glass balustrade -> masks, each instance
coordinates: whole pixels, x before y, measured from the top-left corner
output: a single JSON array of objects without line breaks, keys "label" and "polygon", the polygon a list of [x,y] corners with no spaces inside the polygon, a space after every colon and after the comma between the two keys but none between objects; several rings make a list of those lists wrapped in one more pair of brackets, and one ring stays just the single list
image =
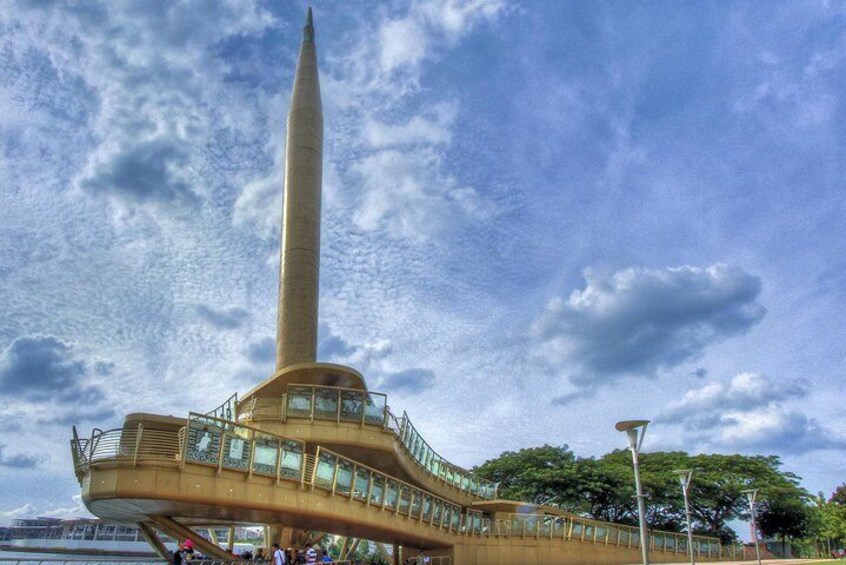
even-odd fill
[{"label": "glass balustrade", "polygon": [[300,480],[303,460],[303,446],[302,442],[269,434],[232,422],[225,421],[211,416],[190,414],[185,438],[184,455],[186,461],[218,466],[222,468],[245,471],[271,476],[276,476],[278,470],[280,478]]}]

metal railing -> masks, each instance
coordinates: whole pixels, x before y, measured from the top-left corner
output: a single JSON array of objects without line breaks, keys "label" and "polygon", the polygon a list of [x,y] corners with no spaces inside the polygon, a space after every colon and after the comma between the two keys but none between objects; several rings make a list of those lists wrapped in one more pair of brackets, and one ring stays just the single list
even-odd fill
[{"label": "metal railing", "polygon": [[[179,466],[199,464],[245,473],[249,479],[255,474],[293,482],[345,497],[376,509],[393,513],[454,535],[488,537],[554,539],[637,548],[640,543],[636,527],[600,522],[574,516],[555,516],[547,514],[512,514],[506,519],[492,520],[478,510],[462,507],[434,494],[320,446],[314,455],[305,453],[305,444],[300,441],[269,433],[235,422],[228,422],[212,416],[192,413],[181,430],[160,430],[139,426],[103,431],[95,428],[90,438],[80,438],[75,434],[71,442],[75,469],[79,478],[92,466],[130,463],[134,466],[153,464]],[[650,551],[683,554],[687,552],[687,536],[679,533],[654,531],[650,535]],[[695,552],[702,557],[737,558],[735,546],[721,546],[717,538],[694,536]]]},{"label": "metal railing", "polygon": [[[556,516],[540,514],[510,514],[508,519],[497,519],[494,524],[494,536],[544,539],[560,539],[631,548],[639,548],[640,544],[639,531],[637,527],[602,522],[574,516]],[[687,534],[671,532],[655,531],[649,533],[650,551],[655,552],[687,554]],[[694,552],[701,557],[735,557],[736,549],[733,545],[722,546],[718,538],[703,536],[694,536]]]},{"label": "metal railing", "polygon": [[488,500],[496,498],[498,485],[458,466],[450,463],[433,449],[416,429],[405,411],[399,419],[389,409],[386,395],[349,388],[296,384],[289,384],[286,394],[279,398],[254,398],[239,405],[239,417],[248,421],[297,419],[324,420],[374,426],[393,432],[413,461],[440,482],[477,498]]},{"label": "metal railing", "polygon": [[311,483],[314,487],[329,491],[333,495],[340,495],[376,508],[413,519],[421,523],[460,534],[463,520],[462,507],[396,478],[322,447],[318,447],[315,457],[316,462]]}]

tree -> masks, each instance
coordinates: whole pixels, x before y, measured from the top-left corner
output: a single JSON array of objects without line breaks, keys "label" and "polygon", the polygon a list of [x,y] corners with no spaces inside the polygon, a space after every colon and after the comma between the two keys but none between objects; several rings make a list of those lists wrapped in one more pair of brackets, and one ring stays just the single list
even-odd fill
[{"label": "tree", "polygon": [[804,537],[810,533],[812,520],[810,510],[803,499],[799,497],[782,496],[772,498],[761,503],[762,508],[758,516],[758,525],[764,536],[780,538],[782,543],[782,557],[787,557],[786,544],[788,539],[796,539]]},{"label": "tree", "polygon": [[474,469],[474,472],[483,477],[499,483],[499,492],[502,497],[542,504],[552,501],[565,490],[571,479],[576,458],[566,445],[557,447],[545,445],[542,447],[522,449],[516,452],[505,452],[495,459],[489,460]]}]

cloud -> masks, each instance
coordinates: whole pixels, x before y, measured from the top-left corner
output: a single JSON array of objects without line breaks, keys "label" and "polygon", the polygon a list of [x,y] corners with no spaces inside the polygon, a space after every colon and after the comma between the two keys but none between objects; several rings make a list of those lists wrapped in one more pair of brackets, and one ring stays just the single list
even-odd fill
[{"label": "cloud", "polygon": [[692,375],[698,378],[703,378],[707,376],[708,372],[708,370],[704,367],[700,367],[691,372],[691,376]]},{"label": "cloud", "polygon": [[27,503],[22,506],[10,510],[0,511],[0,523],[7,524],[11,523],[15,519],[23,517],[28,517],[34,515],[36,509],[34,505],[30,503]]},{"label": "cloud", "polygon": [[220,309],[215,309],[203,304],[195,305],[195,309],[198,315],[216,328],[225,329],[236,329],[242,326],[250,317],[249,312],[243,308],[235,307],[228,307]]},{"label": "cloud", "polygon": [[44,460],[44,456],[37,456],[29,454],[18,454],[10,456],[6,456],[3,452],[6,446],[0,443],[0,467],[6,467],[18,469],[30,469],[35,467],[40,462]]},{"label": "cloud", "polygon": [[88,403],[103,400],[103,394],[99,389],[85,386],[84,380],[88,373],[88,364],[72,355],[71,346],[51,336],[24,336],[14,340],[0,357],[0,394],[19,397],[26,400],[38,402],[56,398],[66,401]]},{"label": "cloud", "polygon": [[430,147],[423,147],[412,153],[391,149],[376,152],[355,163],[350,169],[359,177],[363,190],[363,197],[353,213],[353,220],[357,227],[365,231],[384,229],[393,236],[418,241],[426,240],[447,228],[471,219],[483,219],[493,215],[494,210],[472,187],[462,186],[456,178],[442,172],[442,157]]},{"label": "cloud", "polygon": [[401,124],[388,124],[371,117],[366,117],[363,128],[363,133],[366,140],[371,147],[379,148],[389,146],[423,144],[439,145],[443,144],[448,145],[452,138],[450,127],[457,113],[457,104],[441,103],[424,110],[425,114],[414,116],[406,122]]},{"label": "cloud", "polygon": [[249,344],[245,352],[248,359],[254,363],[261,364],[266,364],[275,360],[276,354],[276,343],[274,339],[268,337]]},{"label": "cloud", "polygon": [[567,299],[554,297],[530,327],[532,336],[536,341],[535,356],[552,367],[564,365],[570,373],[570,382],[579,388],[594,388],[627,376],[654,377],[659,370],[672,368],[700,357],[708,346],[746,332],[764,317],[765,309],[756,301],[761,289],[760,280],[738,268],[719,264],[706,268],[688,266],[662,269],[630,268],[607,275],[585,270],[586,288],[574,290]]},{"label": "cloud", "polygon": [[114,412],[100,386],[91,383],[91,375],[103,369],[102,362],[90,363],[74,354],[72,346],[51,336],[22,336],[15,339],[0,356],[0,394],[13,398],[16,405],[21,401],[34,405],[51,406],[51,408],[39,410],[39,414],[50,413],[50,420],[38,420],[51,423],[63,423],[93,419],[105,419],[113,416]]},{"label": "cloud", "polygon": [[434,372],[427,369],[415,368],[384,375],[379,382],[379,386],[386,392],[399,392],[411,394],[416,394],[432,388],[435,384],[436,378]]},{"label": "cloud", "polygon": [[712,382],[688,391],[679,401],[671,403],[655,420],[659,423],[681,425],[689,437],[688,442],[709,449],[764,451],[798,454],[825,449],[846,449],[846,437],[826,428],[799,411],[785,406],[791,401],[806,398],[810,390],[810,383],[800,380],[777,380],[758,373],[740,373],[727,382]]},{"label": "cloud", "polygon": [[69,519],[83,517],[93,517],[87,509],[81,499],[81,494],[76,494],[72,496],[72,502],[71,506],[50,508],[38,513],[42,516],[63,519]]},{"label": "cloud", "polygon": [[698,428],[720,420],[722,411],[749,411],[772,404],[792,399],[800,399],[806,397],[810,387],[808,381],[794,380],[784,380],[776,381],[758,373],[741,373],[732,378],[728,383],[714,382],[689,391],[678,402],[671,402],[658,419],[662,423],[682,423],[688,427]]},{"label": "cloud", "polygon": [[126,145],[115,151],[109,153],[104,163],[90,163],[88,172],[79,179],[80,186],[85,189],[123,197],[135,203],[154,202],[171,203],[178,200],[191,201],[196,197],[183,170],[188,160],[183,143],[175,139],[160,138]]}]

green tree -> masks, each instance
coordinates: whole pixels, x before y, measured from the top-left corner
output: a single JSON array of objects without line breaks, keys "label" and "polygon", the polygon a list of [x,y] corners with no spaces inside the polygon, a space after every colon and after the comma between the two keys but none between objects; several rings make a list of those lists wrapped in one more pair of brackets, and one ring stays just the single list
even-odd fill
[{"label": "green tree", "polygon": [[489,460],[473,469],[480,476],[499,483],[499,493],[501,497],[541,504],[545,504],[556,498],[566,489],[571,478],[576,460],[575,456],[566,445],[557,447],[546,445],[542,447],[521,449],[515,452],[505,452],[495,459]]},{"label": "green tree", "polygon": [[781,539],[782,549],[782,556],[787,556],[786,551],[787,539],[792,540],[802,538],[810,534],[812,523],[811,511],[803,498],[791,496],[776,496],[761,503],[762,508],[758,516],[758,524],[762,533],[766,537],[775,537]]}]

